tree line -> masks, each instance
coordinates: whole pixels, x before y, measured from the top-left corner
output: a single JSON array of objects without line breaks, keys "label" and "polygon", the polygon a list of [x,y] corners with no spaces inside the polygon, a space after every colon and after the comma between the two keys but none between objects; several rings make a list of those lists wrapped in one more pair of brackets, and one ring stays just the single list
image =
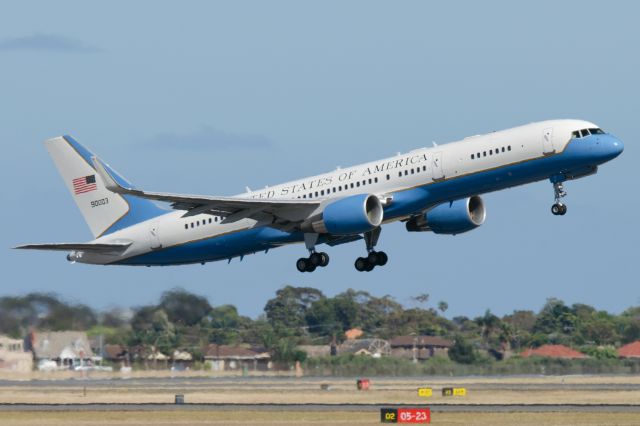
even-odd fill
[{"label": "tree line", "polygon": [[234,305],[212,305],[207,298],[178,288],[164,292],[156,304],[127,309],[118,308],[99,312],[85,305],[66,302],[54,294],[31,293],[24,296],[0,298],[0,333],[23,339],[31,330],[83,330],[92,335],[103,335],[106,343],[119,344],[131,348],[152,348],[169,355],[175,350],[185,350],[200,358],[209,343],[234,345],[243,344],[262,347],[270,351],[276,361],[304,360],[306,355],[296,348],[302,344],[326,345],[343,341],[346,329],[360,328],[366,337],[388,339],[401,335],[431,335],[444,337],[456,342],[450,352],[451,359],[459,363],[472,364],[488,353],[498,357],[507,351],[517,353],[525,349],[549,343],[572,346],[596,358],[615,358],[615,347],[640,339],[640,307],[632,307],[617,315],[583,304],[566,305],[562,300],[550,298],[538,312],[529,310],[516,310],[500,317],[488,310],[482,315],[472,318],[464,316],[444,317],[449,305],[445,302],[430,303],[428,293],[414,296],[412,306],[404,306],[389,295],[377,297],[365,291],[349,289],[332,297],[325,296],[321,290],[309,287],[285,286],[266,302],[262,315],[254,319],[241,315]]}]

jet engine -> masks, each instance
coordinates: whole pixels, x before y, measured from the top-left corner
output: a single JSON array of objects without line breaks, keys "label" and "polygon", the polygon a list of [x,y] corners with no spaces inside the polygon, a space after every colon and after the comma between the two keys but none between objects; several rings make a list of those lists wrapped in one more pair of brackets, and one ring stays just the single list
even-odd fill
[{"label": "jet engine", "polygon": [[336,235],[348,235],[364,233],[378,227],[382,222],[384,213],[382,204],[377,196],[369,194],[360,194],[343,198],[328,204],[324,207],[321,213],[310,218],[303,222],[301,227],[304,232],[323,233],[328,233]]},{"label": "jet engine", "polygon": [[408,231],[413,232],[417,232],[432,231],[437,234],[447,234],[454,235],[466,232],[476,228],[484,223],[486,216],[486,212],[482,198],[479,196],[473,196],[468,198],[451,202],[447,202],[439,205],[420,216],[415,216],[405,223]]}]

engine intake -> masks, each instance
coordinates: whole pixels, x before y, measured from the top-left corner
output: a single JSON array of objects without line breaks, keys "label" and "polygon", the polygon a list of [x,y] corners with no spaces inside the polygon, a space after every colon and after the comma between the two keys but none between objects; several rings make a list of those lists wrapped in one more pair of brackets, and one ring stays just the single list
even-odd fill
[{"label": "engine intake", "polygon": [[425,214],[414,217],[406,223],[407,230],[411,232],[417,232],[432,231],[437,234],[447,234],[454,235],[466,232],[476,228],[484,223],[486,216],[486,212],[483,200],[480,196],[473,196],[468,198],[440,204]]},{"label": "engine intake", "polygon": [[336,235],[350,235],[363,233],[371,230],[379,226],[382,222],[384,214],[382,203],[377,196],[369,194],[361,194],[343,198],[326,205],[320,214],[303,222],[301,228],[304,232],[323,233],[328,233]]}]

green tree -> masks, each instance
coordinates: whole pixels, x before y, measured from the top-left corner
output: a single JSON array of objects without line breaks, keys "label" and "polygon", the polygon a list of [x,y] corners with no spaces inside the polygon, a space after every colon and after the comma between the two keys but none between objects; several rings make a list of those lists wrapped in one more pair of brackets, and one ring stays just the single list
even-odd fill
[{"label": "green tree", "polygon": [[193,326],[202,320],[212,309],[208,301],[205,297],[199,296],[188,292],[182,289],[173,289],[162,294],[159,306],[167,315],[169,320],[175,324],[180,324],[188,326]]},{"label": "green tree", "polygon": [[324,296],[321,291],[313,288],[287,286],[276,291],[276,297],[268,301],[264,309],[267,318],[270,323],[276,332],[285,335],[291,333],[301,336],[303,328],[306,326],[305,316],[307,311],[313,303],[323,298]]},{"label": "green tree", "polygon": [[455,362],[463,364],[471,364],[475,362],[478,358],[477,353],[471,344],[464,339],[461,335],[457,335],[454,340],[453,346],[449,349],[448,354],[449,358]]}]

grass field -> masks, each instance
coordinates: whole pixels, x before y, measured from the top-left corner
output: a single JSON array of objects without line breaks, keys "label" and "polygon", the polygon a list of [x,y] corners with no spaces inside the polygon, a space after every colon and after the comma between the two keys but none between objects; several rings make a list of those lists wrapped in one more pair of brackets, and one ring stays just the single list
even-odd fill
[{"label": "grass field", "polygon": [[[116,424],[121,425],[147,425],[168,426],[226,424],[244,425],[249,424],[271,425],[290,424],[315,424],[319,425],[332,424],[367,425],[380,424],[378,411],[362,412],[331,412],[321,411],[298,412],[212,411],[176,411],[163,412],[29,412],[1,412],[0,425],[33,426],[51,426],[84,425],[99,426]],[[586,426],[590,425],[607,426],[637,426],[640,422],[640,415],[631,413],[521,413],[432,413],[432,425],[463,425],[467,426],[502,425],[535,426],[545,425],[554,426]]]}]

